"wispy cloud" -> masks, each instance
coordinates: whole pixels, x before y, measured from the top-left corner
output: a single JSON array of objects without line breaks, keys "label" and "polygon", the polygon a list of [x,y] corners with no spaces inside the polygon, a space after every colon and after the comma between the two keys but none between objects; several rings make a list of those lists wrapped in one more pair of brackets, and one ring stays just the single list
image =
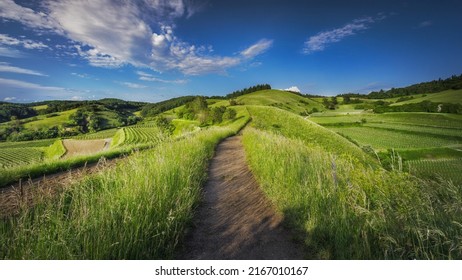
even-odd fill
[{"label": "wispy cloud", "polygon": [[306,54],[311,54],[315,52],[322,51],[330,44],[339,42],[346,38],[354,35],[363,30],[369,29],[372,24],[385,18],[382,14],[377,17],[367,17],[356,19],[342,27],[327,31],[319,33],[311,37],[305,41],[303,52]]},{"label": "wispy cloud", "polygon": [[428,27],[433,25],[433,22],[429,20],[425,21],[424,21],[419,24],[419,28],[423,28]]},{"label": "wispy cloud", "polygon": [[0,62],[0,72],[7,72],[12,73],[23,74],[39,76],[48,76],[44,74],[34,70],[26,69],[18,67],[12,66],[5,62]]},{"label": "wispy cloud", "polygon": [[45,86],[38,84],[23,81],[17,80],[0,78],[0,85],[3,87],[8,87],[24,89],[44,90],[51,91],[62,91],[66,89],[59,87],[48,86]]},{"label": "wispy cloud", "polygon": [[0,56],[5,57],[16,58],[20,58],[24,57],[24,55],[21,51],[14,49],[3,47],[0,46]]},{"label": "wispy cloud", "polygon": [[175,84],[183,84],[188,82],[188,81],[183,79],[169,80],[162,79],[148,73],[142,71],[138,71],[136,72],[139,76],[139,80],[153,82],[157,82]]},{"label": "wispy cloud", "polygon": [[125,86],[129,88],[136,89],[142,89],[147,88],[147,86],[139,84],[128,82],[117,82],[117,83]]},{"label": "wispy cloud", "polygon": [[45,49],[50,47],[46,45],[46,44],[32,40],[28,39],[20,39],[11,37],[5,34],[0,34],[0,45],[15,46],[21,46],[27,49]]},{"label": "wispy cloud", "polygon": [[[223,73],[228,69],[250,60],[266,51],[272,44],[272,40],[261,40],[236,54],[231,56],[212,55],[210,46],[197,46],[183,41],[174,35],[174,21],[182,17],[192,17],[201,7],[188,0],[151,0],[129,1],[105,0],[91,1],[55,0],[44,0],[40,6],[40,10],[34,10],[20,5],[11,0],[2,0],[0,4],[0,17],[17,21],[34,30],[47,31],[64,36],[75,44],[76,54],[85,59],[92,65],[97,67],[116,68],[129,64],[138,67],[146,67],[160,71],[176,70],[188,75],[196,75],[208,73]],[[46,45],[33,45],[31,41],[27,46],[46,47]]]},{"label": "wispy cloud", "polygon": [[266,52],[272,45],[274,40],[262,39],[255,44],[253,45],[241,52],[241,55],[246,58],[252,58],[260,54]]}]

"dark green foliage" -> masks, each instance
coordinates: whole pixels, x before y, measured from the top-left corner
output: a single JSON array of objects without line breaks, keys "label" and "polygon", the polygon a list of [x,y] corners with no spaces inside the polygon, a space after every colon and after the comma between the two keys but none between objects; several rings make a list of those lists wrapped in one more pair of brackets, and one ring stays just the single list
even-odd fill
[{"label": "dark green foliage", "polygon": [[337,97],[331,97],[330,101],[328,98],[324,97],[323,100],[323,105],[324,105],[326,109],[333,110],[335,110],[337,108],[338,102]]},{"label": "dark green foliage", "polygon": [[437,103],[428,101],[424,101],[419,103],[412,103],[406,104],[399,106],[388,106],[387,107],[388,103],[384,102],[384,104],[377,104],[373,109],[375,113],[398,112],[420,112],[443,113],[447,113],[462,114],[462,104],[442,103]]},{"label": "dark green foliage", "polygon": [[268,84],[260,84],[262,85],[251,86],[253,87],[246,88],[242,90],[235,91],[227,95],[226,96],[227,99],[236,98],[240,96],[254,92],[263,90],[267,90],[271,89],[271,86]]},{"label": "dark green foliage", "polygon": [[155,118],[155,123],[158,128],[162,130],[162,132],[163,132],[169,135],[173,134],[175,127],[168,119],[162,116],[159,116]]},{"label": "dark green foliage", "polygon": [[6,122],[10,121],[12,117],[16,117],[17,119],[21,119],[36,116],[37,112],[33,109],[26,106],[27,105],[19,104],[3,103],[1,104],[0,105],[0,122]]},{"label": "dark green foliage", "polygon": [[141,115],[144,117],[150,117],[155,116],[161,113],[172,109],[183,105],[194,100],[197,96],[182,96],[184,97],[179,97],[156,103],[146,105],[142,108]]}]

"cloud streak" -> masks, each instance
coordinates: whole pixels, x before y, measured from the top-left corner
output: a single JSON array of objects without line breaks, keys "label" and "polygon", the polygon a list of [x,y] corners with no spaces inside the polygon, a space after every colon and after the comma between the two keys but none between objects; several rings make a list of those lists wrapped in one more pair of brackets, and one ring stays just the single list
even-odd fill
[{"label": "cloud streak", "polygon": [[34,70],[26,69],[9,65],[9,64],[4,62],[0,62],[0,72],[7,72],[12,73],[23,74],[39,76],[48,76],[44,74]]},{"label": "cloud streak", "polygon": [[43,86],[39,84],[31,83],[18,80],[0,78],[0,85],[3,87],[7,87],[25,89],[41,90],[52,91],[62,91],[66,89],[59,87],[47,86]]},{"label": "cloud streak", "polygon": [[309,38],[305,41],[304,45],[303,54],[310,54],[321,51],[325,50],[326,47],[330,45],[341,41],[346,38],[354,35],[361,31],[369,29],[372,24],[385,18],[385,16],[379,16],[375,18],[367,17],[357,19],[339,28],[327,31],[321,32]]},{"label": "cloud streak", "polygon": [[0,45],[15,46],[21,46],[27,49],[49,49],[49,46],[41,42],[34,41],[29,39],[19,39],[11,37],[5,34],[0,34]]}]

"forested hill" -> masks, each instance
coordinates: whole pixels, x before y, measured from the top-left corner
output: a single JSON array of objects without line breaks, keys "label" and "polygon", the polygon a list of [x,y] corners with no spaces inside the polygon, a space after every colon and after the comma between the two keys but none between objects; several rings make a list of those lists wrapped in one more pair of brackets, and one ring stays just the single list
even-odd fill
[{"label": "forested hill", "polygon": [[375,99],[381,99],[397,97],[410,95],[417,94],[422,94],[435,93],[447,90],[454,89],[452,90],[462,89],[462,74],[458,76],[454,75],[449,78],[442,80],[443,79],[434,80],[430,82],[425,82],[401,88],[393,88],[387,91],[381,90],[377,92],[372,92],[367,95],[368,98]]}]

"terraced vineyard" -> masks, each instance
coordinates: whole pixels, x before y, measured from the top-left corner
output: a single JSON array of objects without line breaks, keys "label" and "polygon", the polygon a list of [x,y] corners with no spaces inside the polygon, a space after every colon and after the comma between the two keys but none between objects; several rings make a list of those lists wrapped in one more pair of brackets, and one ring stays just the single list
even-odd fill
[{"label": "terraced vineyard", "polygon": [[418,125],[415,124],[411,125],[403,124],[381,123],[367,123],[363,125],[367,127],[379,128],[398,131],[423,133],[448,136],[462,137],[462,129],[443,127],[434,126]]},{"label": "terraced vineyard", "polygon": [[462,140],[455,138],[440,137],[432,134],[428,134],[424,135],[415,133],[415,134],[397,131],[381,129],[373,127],[357,126],[353,127],[332,127],[331,130],[340,133],[353,139],[361,145],[369,145],[378,150],[393,148],[396,149],[421,148],[434,147],[440,147],[460,144]]},{"label": "terraced vineyard", "polygon": [[0,168],[7,168],[13,166],[21,165],[39,161],[42,159],[44,153],[43,149],[35,147],[23,147],[19,148],[8,148],[4,149],[4,148],[0,149]]},{"label": "terraced vineyard", "polygon": [[7,168],[15,166],[22,165],[30,163],[37,162],[43,159],[45,150],[54,143],[55,139],[47,139],[45,140],[28,141],[20,142],[4,142],[0,143],[0,168]]},{"label": "terraced vineyard", "polygon": [[158,127],[154,124],[144,124],[140,125],[137,125],[123,128],[117,131],[117,132],[114,136],[112,143],[112,147],[123,145],[131,145],[140,144],[155,143],[161,140],[162,134]]},{"label": "terraced vineyard", "polygon": [[55,140],[56,139],[46,139],[42,140],[29,141],[17,142],[0,142],[0,149],[13,148],[20,148],[39,147],[47,147],[53,144]]},{"label": "terraced vineyard", "polygon": [[456,158],[454,159],[449,159],[427,160],[416,160],[408,161],[409,171],[412,174],[422,177],[427,177],[437,179],[445,179],[450,178],[454,183],[458,184],[462,184],[462,172],[461,174],[462,166],[462,158]]},{"label": "terraced vineyard", "polygon": [[83,140],[88,140],[103,139],[112,138],[118,130],[119,129],[107,129],[109,130],[104,130],[93,133],[85,134],[74,137],[72,138],[76,139]]}]

